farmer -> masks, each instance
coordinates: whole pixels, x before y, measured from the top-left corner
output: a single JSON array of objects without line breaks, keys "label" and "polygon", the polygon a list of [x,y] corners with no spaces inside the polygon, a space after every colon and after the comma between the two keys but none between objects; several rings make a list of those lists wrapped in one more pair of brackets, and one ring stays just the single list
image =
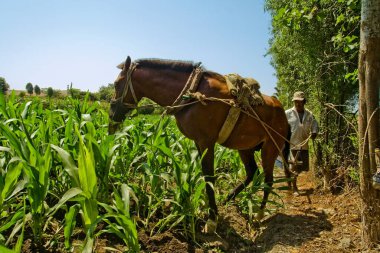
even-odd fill
[{"label": "farmer", "polygon": [[318,124],[313,115],[310,111],[305,108],[306,100],[304,92],[300,91],[295,92],[292,100],[294,103],[294,107],[286,110],[286,116],[291,129],[290,148],[291,148],[290,159],[290,170],[294,173],[293,190],[295,196],[299,196],[297,185],[297,176],[303,171],[309,171],[309,163],[308,142],[310,138],[313,140],[316,138],[318,131]]}]

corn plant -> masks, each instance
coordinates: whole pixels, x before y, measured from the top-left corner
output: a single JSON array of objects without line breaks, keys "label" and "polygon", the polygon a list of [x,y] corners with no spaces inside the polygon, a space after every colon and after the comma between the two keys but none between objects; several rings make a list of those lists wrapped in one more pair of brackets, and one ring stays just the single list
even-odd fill
[{"label": "corn plant", "polygon": [[120,194],[115,188],[114,193],[114,201],[112,206],[104,203],[100,204],[107,212],[104,216],[103,220],[108,224],[107,228],[99,233],[111,233],[115,234],[124,241],[124,243],[128,246],[130,251],[134,252],[138,252],[140,249],[138,242],[137,232],[136,225],[134,221],[130,215],[130,194],[134,195],[131,188],[125,184],[121,184]]},{"label": "corn plant", "polygon": [[[41,246],[42,227],[44,223],[45,219],[44,215],[45,211],[44,201],[47,195],[49,186],[49,171],[51,167],[51,160],[50,145],[39,145],[38,148],[36,143],[42,141],[39,135],[35,132],[31,134],[30,130],[34,131],[28,124],[27,118],[31,102],[30,100],[25,106],[18,120],[9,119],[7,122],[10,126],[6,124],[0,123],[0,128],[2,131],[15,155],[12,159],[21,165],[16,165],[16,168],[22,167],[28,195],[28,199],[32,218],[32,229],[34,236],[34,240],[37,245]],[[17,112],[12,112],[12,110],[7,110],[13,114],[17,114]],[[42,120],[40,125],[43,125]]]},{"label": "corn plant", "polygon": [[[152,137],[151,147],[153,156],[147,162],[151,167],[158,168],[163,167],[165,172],[160,171],[156,171],[151,181],[155,194],[157,188],[161,189],[164,199],[160,198],[162,203],[171,203],[170,213],[166,214],[164,218],[157,222],[156,226],[160,232],[167,227],[170,228],[180,225],[186,236],[188,235],[195,240],[195,230],[200,208],[204,203],[204,190],[206,184],[200,170],[200,162],[199,155],[192,142],[182,137],[177,139],[177,136],[173,135],[169,126],[170,120],[166,119],[159,122]],[[158,166],[153,163],[157,162]],[[164,184],[167,188],[162,187]]]},{"label": "corn plant", "polygon": [[[79,148],[77,160],[78,165],[76,167],[74,160],[68,152],[54,145],[52,146],[59,154],[64,164],[64,166],[69,175],[71,176],[74,188],[70,189],[65,195],[69,197],[76,197],[76,201],[80,204],[80,211],[83,222],[86,235],[84,250],[85,251],[91,252],[92,250],[94,239],[94,231],[100,219],[98,216],[97,196],[98,198],[98,183],[95,169],[96,161],[100,159],[104,164],[104,160],[101,156],[95,159],[93,147],[95,146],[99,155],[100,150],[93,138],[95,132],[95,128],[91,122],[85,122],[87,128],[87,132],[84,137],[81,134],[77,125],[74,125],[74,129],[79,141]],[[71,224],[65,227],[72,227],[72,220],[66,220],[66,222]],[[71,213],[76,214],[75,209],[71,209]]]}]

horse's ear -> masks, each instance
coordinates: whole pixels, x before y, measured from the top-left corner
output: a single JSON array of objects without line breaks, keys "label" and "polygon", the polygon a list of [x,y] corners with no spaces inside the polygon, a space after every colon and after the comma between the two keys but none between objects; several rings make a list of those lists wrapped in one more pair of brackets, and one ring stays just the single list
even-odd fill
[{"label": "horse's ear", "polygon": [[119,69],[123,69],[124,67],[125,62],[123,62],[117,65],[118,70]]},{"label": "horse's ear", "polygon": [[117,68],[124,70],[127,70],[129,67],[131,63],[131,58],[128,56],[125,62],[123,62],[118,65],[117,64]]},{"label": "horse's ear", "polygon": [[123,70],[127,70],[129,67],[131,63],[131,59],[129,55],[126,60],[124,65]]}]

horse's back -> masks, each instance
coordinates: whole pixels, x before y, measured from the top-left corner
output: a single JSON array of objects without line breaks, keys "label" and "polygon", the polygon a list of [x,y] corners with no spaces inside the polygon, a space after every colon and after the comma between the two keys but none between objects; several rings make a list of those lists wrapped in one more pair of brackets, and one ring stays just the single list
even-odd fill
[{"label": "horse's back", "polygon": [[280,101],[274,97],[263,95],[264,104],[251,107],[254,110],[241,113],[241,115],[230,137],[223,146],[236,149],[247,149],[252,148],[262,143],[274,140],[282,147],[288,130],[288,125],[284,109]]},{"label": "horse's back", "polygon": [[[286,136],[287,130],[287,122],[284,110],[279,100],[273,97],[262,95],[264,101],[263,105],[257,105],[252,107],[254,112],[247,111],[241,113],[231,134],[227,140],[222,145],[229,148],[241,150],[253,148],[260,144],[268,141],[272,139],[269,135],[270,133],[276,140],[278,139],[281,146],[283,145],[280,137],[278,135]],[[189,138],[198,142],[216,142],[218,134],[226,119],[230,106],[224,103],[206,101],[207,106],[201,103],[183,109],[180,113],[176,114],[177,123],[181,131]],[[228,89],[224,76],[213,72],[207,72],[203,75],[204,79],[198,87],[198,91],[208,97],[215,97],[221,99],[234,99]]]}]

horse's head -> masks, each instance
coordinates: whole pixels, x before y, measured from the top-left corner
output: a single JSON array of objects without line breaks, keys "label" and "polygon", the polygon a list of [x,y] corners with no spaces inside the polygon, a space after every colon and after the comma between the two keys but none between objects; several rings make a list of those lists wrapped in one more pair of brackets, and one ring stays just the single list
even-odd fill
[{"label": "horse's head", "polygon": [[137,64],[131,62],[131,58],[128,56],[125,62],[117,66],[122,70],[115,81],[114,85],[115,87],[115,94],[113,100],[112,98],[110,104],[109,117],[110,121],[109,126],[109,133],[112,134],[116,131],[118,127],[124,120],[129,112],[136,108],[137,108],[138,99],[137,99],[133,88],[132,81],[132,74]]}]

